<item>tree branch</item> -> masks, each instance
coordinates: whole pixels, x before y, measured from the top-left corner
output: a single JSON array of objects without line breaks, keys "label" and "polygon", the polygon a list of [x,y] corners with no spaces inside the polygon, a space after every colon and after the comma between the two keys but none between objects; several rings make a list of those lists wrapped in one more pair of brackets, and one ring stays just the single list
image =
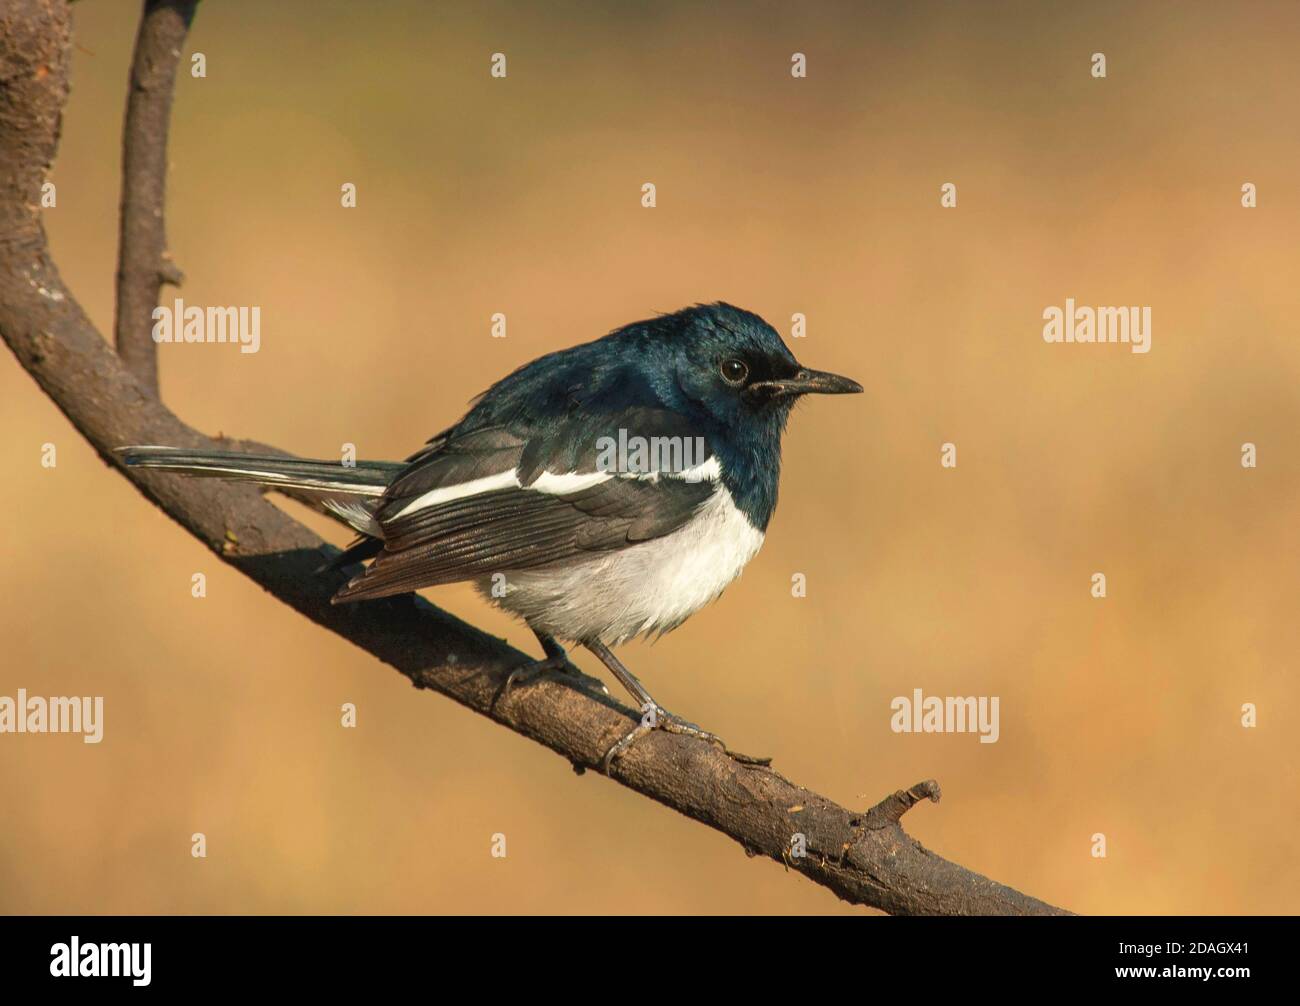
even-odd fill
[{"label": "tree branch", "polygon": [[123,141],[123,181],[120,214],[119,266],[117,276],[115,336],[118,355],[143,388],[156,396],[159,390],[156,345],[152,338],[153,311],[163,282],[179,286],[183,277],[166,250],[164,207],[169,123],[176,71],[198,0],[146,0],[136,42],[130,75]]},{"label": "tree branch", "polygon": [[[0,334],[23,366],[101,456],[158,506],[220,557],[294,609],[408,676],[417,687],[432,689],[564,756],[579,770],[599,769],[604,751],[626,732],[636,715],[601,693],[593,679],[550,676],[501,694],[508,672],[528,657],[413,595],[347,607],[328,603],[345,574],[317,572],[333,549],[269,502],[253,487],[120,467],[112,451],[125,443],[159,443],[192,448],[230,448],[187,427],[158,400],[149,384],[114,355],[66,288],[50,258],[36,198],[56,150],[61,111],[67,96],[70,29],[63,0],[9,0],[0,13]],[[654,731],[613,764],[615,781],[734,838],[749,854],[769,857],[854,903],[902,914],[1062,914],[1060,910],[937,857],[905,833],[898,821],[919,798],[938,799],[938,786],[927,782],[893,795],[867,813],[854,813],[768,769],[741,765],[702,740]],[[794,856],[796,833],[803,836],[807,856]],[[132,212],[153,213],[150,202]]]}]

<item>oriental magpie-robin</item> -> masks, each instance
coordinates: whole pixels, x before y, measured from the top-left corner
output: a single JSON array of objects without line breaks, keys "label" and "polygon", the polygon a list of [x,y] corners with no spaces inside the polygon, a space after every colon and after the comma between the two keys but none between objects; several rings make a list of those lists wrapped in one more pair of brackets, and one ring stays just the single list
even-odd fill
[{"label": "oriental magpie-robin", "polygon": [[805,393],[860,393],[862,387],[850,379],[801,367],[775,330],[755,314],[717,302],[625,326],[595,341],[543,356],[503,378],[475,401],[466,415],[403,463],[314,461],[156,447],[124,448],[125,464],[239,480],[309,492],[361,534],[335,565],[371,560],[334,598],[335,604],[362,601],[459,581],[473,581],[486,598],[528,623],[547,655],[520,672],[569,667],[560,639],[591,649],[632,695],[647,717],[606,754],[605,766],[645,732],[656,727],[718,739],[663,710],[609,649],[637,635],[667,633],[719,595],[758,551],[776,504],[782,433],[794,402]]}]

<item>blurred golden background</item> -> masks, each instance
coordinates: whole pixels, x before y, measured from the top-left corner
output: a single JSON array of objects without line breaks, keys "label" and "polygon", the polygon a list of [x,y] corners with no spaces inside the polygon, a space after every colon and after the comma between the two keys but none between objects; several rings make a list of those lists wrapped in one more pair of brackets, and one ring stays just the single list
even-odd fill
[{"label": "blurred golden background", "polygon": [[[787,434],[781,501],[764,550],[721,601],[657,644],[620,651],[661,702],[841,803],[864,808],[894,789],[937,777],[946,797],[909,813],[907,829],[942,855],[1058,905],[1089,913],[1292,913],[1300,909],[1297,818],[1300,352],[1297,278],[1300,7],[1290,3],[1033,4],[205,3],[188,42],[208,63],[202,80],[181,69],[172,127],[167,229],[189,303],[261,306],[261,352],[218,346],[160,346],[164,398],[191,424],[325,458],[354,442],[361,457],[402,458],[460,415],[470,397],[522,362],[657,312],[721,298],[761,313],[786,335],[795,311],[809,319],[800,359],[860,379],[865,397],[807,402]],[[7,353],[0,363],[0,448],[7,513],[0,530],[0,694],[104,695],[105,739],[96,747],[71,736],[0,736],[0,910],[11,913],[858,912],[716,834],[426,692],[277,603],[220,563],[102,464]],[[103,332],[111,331],[122,113],[138,3],[86,0],[75,5],[77,54],[47,226],[63,276]],[[1070,297],[1082,304],[1152,306],[1153,350],[1043,343],[1041,311]],[[920,687],[928,694],[1000,696],[1001,740],[890,732],[890,700]],[[529,632],[458,586],[429,592],[435,603],[534,652]],[[1259,468],[1240,467],[1242,442],[1258,444]],[[491,53],[507,54],[508,78],[489,77]],[[343,702],[358,704],[358,728],[339,727]],[[1108,598],[1090,597],[1092,572],[1107,573]],[[807,53],[808,78],[791,78],[791,53]],[[208,858],[190,857],[191,833],[207,834]],[[939,207],[942,183],[957,184],[957,209]],[[508,338],[489,337],[493,313],[508,315]],[[957,444],[958,468],[939,466],[943,442]],[[1258,728],[1239,725],[1244,702],[1258,704]],[[312,515],[310,523],[341,544],[347,533]],[[1243,183],[1258,186],[1259,208],[1241,208]],[[342,183],[357,184],[357,208],[340,207]],[[40,466],[42,443],[57,444],[57,468]],[[792,573],[807,574],[807,598],[791,597]],[[202,571],[209,596],[192,599],[190,575]],[[639,205],[645,181],[657,184],[657,208]],[[1107,78],[1089,74],[1096,51],[1107,54]],[[489,855],[496,832],[507,835],[507,859]]]}]

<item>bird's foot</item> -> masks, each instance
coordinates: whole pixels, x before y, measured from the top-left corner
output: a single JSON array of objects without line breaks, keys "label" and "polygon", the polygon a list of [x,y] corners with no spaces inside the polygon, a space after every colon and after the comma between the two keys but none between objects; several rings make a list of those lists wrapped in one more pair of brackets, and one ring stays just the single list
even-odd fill
[{"label": "bird's foot", "polygon": [[569,660],[566,652],[561,649],[558,653],[521,665],[510,672],[501,689],[502,694],[508,693],[514,687],[531,683],[551,671],[560,671],[574,676],[581,673]]},{"label": "bird's foot", "polygon": [[698,738],[716,746],[734,760],[746,765],[767,766],[771,758],[758,758],[731,751],[720,737],[655,705],[647,704],[643,709],[643,717],[636,727],[612,746],[603,757],[603,771],[608,775],[614,760],[628,750],[636,740],[657,729],[672,733]]}]

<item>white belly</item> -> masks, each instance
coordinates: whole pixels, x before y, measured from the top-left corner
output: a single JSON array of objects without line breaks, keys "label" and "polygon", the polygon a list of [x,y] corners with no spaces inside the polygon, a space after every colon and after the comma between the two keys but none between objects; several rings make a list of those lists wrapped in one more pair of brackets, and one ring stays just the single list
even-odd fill
[{"label": "white belly", "polygon": [[478,581],[477,587],[488,600],[525,620],[532,628],[564,641],[598,640],[612,646],[643,633],[666,633],[719,596],[757,552],[765,538],[735,506],[729,493],[721,484],[690,521],[674,533],[611,553],[600,553],[578,565],[560,568],[505,571],[505,584],[498,579],[495,597],[491,577]]}]

